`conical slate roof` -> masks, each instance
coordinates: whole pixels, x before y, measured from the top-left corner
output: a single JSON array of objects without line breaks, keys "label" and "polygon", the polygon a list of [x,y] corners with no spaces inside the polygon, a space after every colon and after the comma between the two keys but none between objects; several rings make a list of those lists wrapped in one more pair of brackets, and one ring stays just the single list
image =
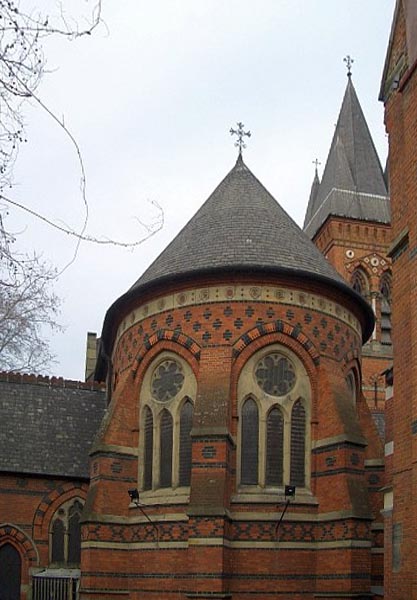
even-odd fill
[{"label": "conical slate roof", "polygon": [[308,273],[314,276],[320,276],[339,281],[343,280],[297,225],[247,167],[240,156],[234,167],[189,222],[131,288],[133,290],[155,281],[214,270],[263,270],[267,269]]},{"label": "conical slate roof", "polygon": [[107,312],[103,328],[102,339],[105,354],[110,352],[120,312],[135,299],[152,290],[157,290],[168,283],[189,281],[202,275],[271,273],[318,281],[343,292],[357,303],[368,323],[364,336],[368,336],[373,325],[372,311],[368,304],[351,288],[329,263],[310,240],[246,166],[240,155],[236,164],[203,205],[175,238],[128,291],[115,302]]},{"label": "conical slate roof", "polygon": [[320,186],[314,198],[310,197],[303,228],[312,239],[329,215],[333,215],[386,223],[390,223],[390,213],[388,195],[383,171],[374,144],[350,76],[349,76],[341,109]]}]

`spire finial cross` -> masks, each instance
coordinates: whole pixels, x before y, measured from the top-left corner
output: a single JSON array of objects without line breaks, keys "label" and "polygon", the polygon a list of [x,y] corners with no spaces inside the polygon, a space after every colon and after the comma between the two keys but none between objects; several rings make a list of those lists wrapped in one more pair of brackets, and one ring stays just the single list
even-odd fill
[{"label": "spire finial cross", "polygon": [[230,128],[230,133],[231,135],[235,135],[237,136],[237,140],[234,145],[239,148],[239,157],[242,153],[242,149],[246,148],[246,145],[243,140],[244,136],[249,137],[251,137],[251,132],[249,131],[245,132],[244,129],[244,124],[241,122],[237,122],[237,129]]},{"label": "spire finial cross", "polygon": [[343,60],[346,64],[347,69],[348,73],[347,72],[348,77],[351,77],[352,70],[352,66],[354,62],[354,59],[349,55],[347,55]]},{"label": "spire finial cross", "polygon": [[316,172],[317,172],[319,164],[320,166],[321,164],[321,163],[318,159],[317,157],[316,159],[311,162],[315,165]]}]

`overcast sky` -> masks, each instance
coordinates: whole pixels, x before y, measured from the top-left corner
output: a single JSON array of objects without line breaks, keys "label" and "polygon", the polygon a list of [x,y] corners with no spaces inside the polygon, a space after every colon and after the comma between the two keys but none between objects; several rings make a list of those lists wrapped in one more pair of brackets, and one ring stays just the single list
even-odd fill
[{"label": "overcast sky", "polygon": [[[87,194],[90,212],[88,234],[131,242],[145,235],[138,221],[152,222],[157,215],[149,201],[156,200],[164,210],[165,228],[133,251],[82,243],[75,262],[56,282],[56,291],[63,301],[61,321],[66,331],[50,339],[58,361],[49,373],[83,380],[87,330],[100,333],[106,309],[135,281],[203,203],[234,164],[237,154],[228,130],[240,119],[252,133],[243,160],[285,209],[301,226],[314,173],[313,161],[317,156],[324,166],[346,84],[346,69],[342,58],[348,54],[354,58],[353,81],[383,165],[386,159],[387,143],[383,123],[383,110],[378,95],[395,0],[165,0],[112,2],[103,0],[103,17],[106,23],[94,35],[71,43],[62,39],[47,43],[48,72],[38,92],[46,104],[65,123],[80,145],[87,174]],[[60,128],[36,106],[27,109],[28,141],[20,153],[15,174],[14,198],[52,219],[79,230],[84,216],[76,152]],[[29,250],[34,248],[61,270],[73,256],[74,240],[13,209],[9,225],[22,232],[18,242]],[[63,0],[67,11],[79,17],[92,4],[80,0]],[[39,5],[48,9],[49,1],[39,0]]]}]

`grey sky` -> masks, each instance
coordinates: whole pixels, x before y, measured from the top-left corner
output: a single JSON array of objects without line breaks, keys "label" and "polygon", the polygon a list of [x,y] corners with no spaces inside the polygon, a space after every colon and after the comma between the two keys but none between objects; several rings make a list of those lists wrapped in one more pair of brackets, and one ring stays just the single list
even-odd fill
[{"label": "grey sky", "polygon": [[[144,233],[135,217],[146,222],[156,215],[147,200],[157,200],[165,212],[165,228],[133,252],[83,243],[74,264],[60,277],[55,290],[65,300],[61,317],[66,333],[54,336],[51,344],[60,361],[51,372],[69,378],[83,378],[86,331],[100,331],[106,310],[139,276],[205,200],[235,163],[236,151],[228,130],[241,119],[252,132],[243,160],[298,224],[302,224],[314,171],[313,160],[317,156],[324,166],[346,83],[345,54],[354,56],[353,81],[383,165],[386,158],[387,143],[383,125],[383,108],[377,99],[395,0],[239,0],[167,0],[110,2],[103,0],[103,14],[108,30],[103,26],[92,36],[72,43],[56,39],[46,47],[50,72],[44,79],[39,92],[45,102],[65,122],[80,144],[86,168],[90,214],[88,234],[131,241]],[[35,106],[27,111],[29,141],[22,150],[17,164],[14,197],[48,216],[78,229],[82,225],[83,209],[75,151],[58,126]],[[71,258],[75,241],[14,210],[10,222],[15,230],[24,230],[19,242],[40,251],[61,269]],[[86,3],[70,0],[75,12]]]}]

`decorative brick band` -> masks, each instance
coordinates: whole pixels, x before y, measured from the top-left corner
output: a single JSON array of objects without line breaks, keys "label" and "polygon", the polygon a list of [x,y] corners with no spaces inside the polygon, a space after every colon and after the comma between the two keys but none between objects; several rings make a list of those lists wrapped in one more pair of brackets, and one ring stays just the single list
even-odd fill
[{"label": "decorative brick band", "polygon": [[233,350],[234,359],[253,341],[265,335],[273,333],[282,333],[296,339],[311,357],[315,365],[318,365],[320,361],[320,356],[314,345],[305,334],[303,334],[298,326],[294,326],[281,320],[277,320],[269,323],[259,325],[242,335],[234,345]]},{"label": "decorative brick band", "polygon": [[155,345],[162,340],[175,342],[182,346],[191,352],[192,355],[198,360],[200,356],[200,346],[190,337],[180,332],[166,329],[160,329],[149,337],[143,345],[136,358],[137,363],[140,363],[148,351]]},{"label": "decorative brick band", "polygon": [[168,295],[157,299],[137,308],[129,313],[118,328],[116,341],[132,326],[151,316],[156,315],[173,309],[212,303],[225,302],[266,302],[272,304],[277,304],[302,307],[330,316],[335,317],[351,327],[360,335],[361,327],[355,316],[343,306],[323,296],[289,288],[265,285],[246,285],[225,285],[194,289]]}]

